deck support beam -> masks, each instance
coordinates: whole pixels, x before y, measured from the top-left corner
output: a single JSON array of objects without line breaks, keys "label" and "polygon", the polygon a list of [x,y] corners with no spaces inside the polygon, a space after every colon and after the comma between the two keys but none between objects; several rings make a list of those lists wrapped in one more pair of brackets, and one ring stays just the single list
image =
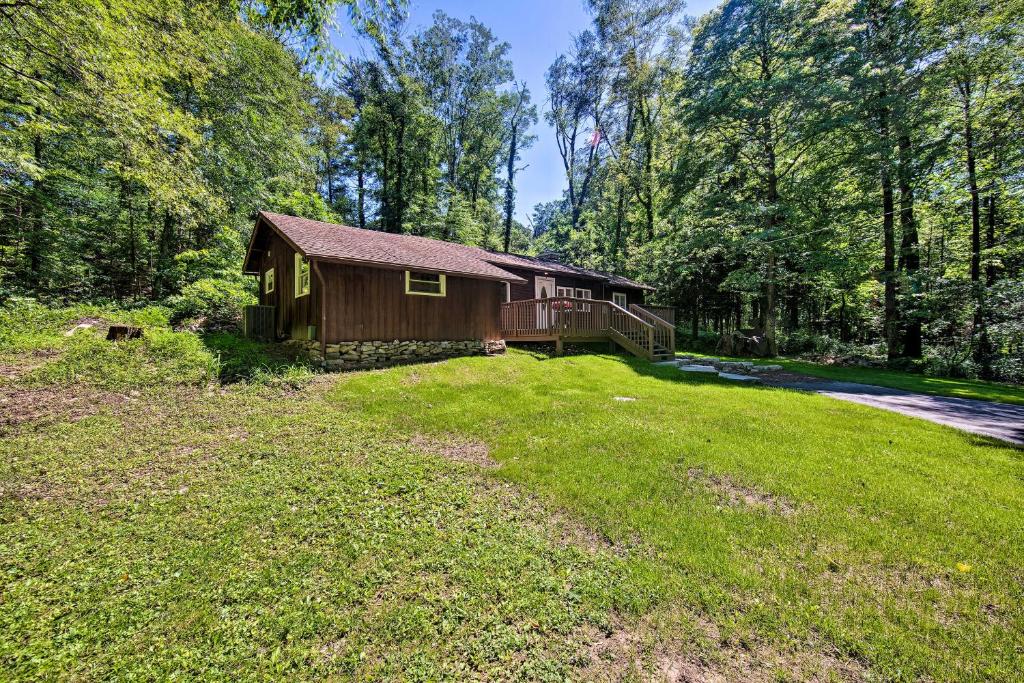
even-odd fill
[{"label": "deck support beam", "polygon": [[556,345],[555,352],[557,356],[563,355],[564,351],[562,337],[558,336],[555,341]]}]

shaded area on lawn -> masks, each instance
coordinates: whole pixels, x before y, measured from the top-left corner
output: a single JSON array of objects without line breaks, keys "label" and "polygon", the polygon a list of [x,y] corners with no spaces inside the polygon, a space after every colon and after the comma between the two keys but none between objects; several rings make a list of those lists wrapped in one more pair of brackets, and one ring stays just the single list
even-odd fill
[{"label": "shaded area on lawn", "polygon": [[270,378],[277,377],[285,381],[292,380],[298,381],[312,373],[314,365],[298,347],[285,344],[260,342],[229,332],[206,333],[200,336],[204,345],[218,360],[220,382],[229,383],[241,381],[266,381]]}]

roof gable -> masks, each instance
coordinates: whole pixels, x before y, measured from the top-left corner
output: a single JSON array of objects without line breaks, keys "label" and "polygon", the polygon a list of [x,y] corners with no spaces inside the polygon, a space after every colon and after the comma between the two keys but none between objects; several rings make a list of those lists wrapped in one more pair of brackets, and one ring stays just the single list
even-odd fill
[{"label": "roof gable", "polygon": [[647,289],[653,288],[622,277],[521,255],[493,252],[477,247],[423,237],[362,229],[268,212],[260,210],[243,267],[245,273],[255,273],[257,266],[252,261],[262,225],[274,230],[296,250],[308,257],[328,261],[400,269],[413,268],[483,279],[511,282],[526,282],[523,278],[505,270],[501,266],[559,273],[608,282],[616,286]]}]

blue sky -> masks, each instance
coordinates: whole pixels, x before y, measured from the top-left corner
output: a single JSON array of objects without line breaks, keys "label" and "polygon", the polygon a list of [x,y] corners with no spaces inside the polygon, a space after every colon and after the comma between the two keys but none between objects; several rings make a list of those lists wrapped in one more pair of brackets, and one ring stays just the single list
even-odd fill
[{"label": "blue sky", "polygon": [[[410,0],[410,28],[413,32],[430,25],[433,12],[439,9],[462,20],[473,16],[491,29],[499,40],[510,43],[512,60],[517,80],[525,80],[540,114],[540,120],[534,131],[538,138],[534,146],[523,154],[522,165],[528,165],[516,177],[517,195],[516,217],[525,224],[533,206],[537,203],[559,198],[565,186],[564,172],[552,129],[543,121],[543,111],[548,107],[544,73],[557,56],[568,49],[573,35],[589,28],[591,17],[581,0]],[[702,14],[718,4],[718,0],[690,0],[685,11],[693,15]],[[351,54],[359,49],[349,30],[346,35],[336,40],[336,44],[344,54]]]}]

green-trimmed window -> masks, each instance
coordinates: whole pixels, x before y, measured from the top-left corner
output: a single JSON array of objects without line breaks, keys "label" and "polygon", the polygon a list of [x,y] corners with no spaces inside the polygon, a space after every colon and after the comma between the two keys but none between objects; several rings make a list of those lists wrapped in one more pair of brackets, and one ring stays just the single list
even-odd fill
[{"label": "green-trimmed window", "polygon": [[295,298],[310,294],[310,265],[309,260],[305,258],[299,253],[294,253],[295,265]]},{"label": "green-trimmed window", "polygon": [[446,275],[438,273],[431,273],[419,271],[405,271],[405,293],[415,295],[438,296],[446,296]]},{"label": "green-trimmed window", "polygon": [[274,268],[269,268],[264,274],[264,293],[268,294],[273,292],[275,288],[275,272]]}]

